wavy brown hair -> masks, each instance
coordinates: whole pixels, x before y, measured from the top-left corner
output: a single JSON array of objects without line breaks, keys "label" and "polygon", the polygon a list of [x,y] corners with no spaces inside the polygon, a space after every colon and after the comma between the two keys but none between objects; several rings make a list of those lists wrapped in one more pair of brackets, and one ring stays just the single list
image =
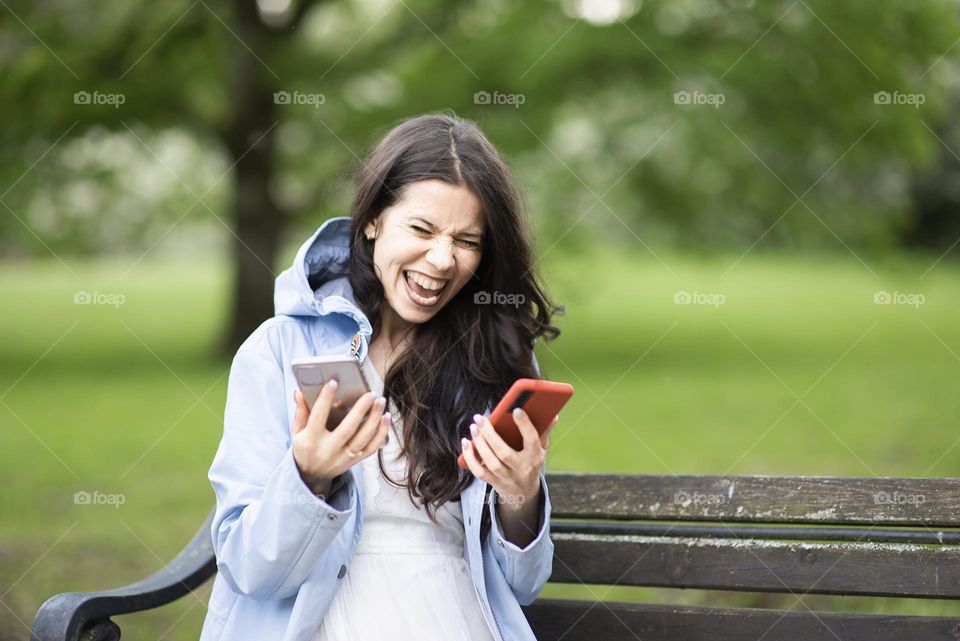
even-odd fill
[{"label": "wavy brown hair", "polygon": [[[373,243],[364,239],[365,226],[400,198],[406,185],[423,180],[437,180],[470,189],[480,202],[485,234],[481,260],[473,278],[430,320],[413,328],[410,345],[384,375],[384,396],[393,400],[404,422],[405,441],[401,449],[407,460],[406,488],[411,499],[419,499],[434,523],[436,510],[448,501],[455,501],[473,479],[456,465],[461,437],[468,437],[472,415],[496,404],[517,377],[539,378],[532,364],[533,341],[541,335],[552,341],[561,331],[550,323],[552,314],[564,311],[549,302],[535,270],[529,231],[522,216],[522,202],[508,168],[498,151],[474,123],[441,112],[407,119],[389,131],[375,147],[358,171],[356,192],[351,211],[351,251],[348,277],[358,304],[373,326],[373,335],[377,337],[385,294],[373,264]],[[475,303],[475,295],[481,292],[523,295],[519,306]],[[381,451],[377,452],[380,468],[386,478]]]}]

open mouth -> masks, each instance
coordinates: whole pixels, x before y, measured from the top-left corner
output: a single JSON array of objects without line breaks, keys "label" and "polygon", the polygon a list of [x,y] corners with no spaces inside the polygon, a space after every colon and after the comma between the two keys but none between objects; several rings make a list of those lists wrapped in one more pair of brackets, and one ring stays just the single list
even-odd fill
[{"label": "open mouth", "polygon": [[440,295],[445,289],[449,281],[439,281],[428,278],[424,275],[407,270],[403,272],[409,297],[417,304],[424,307],[432,307],[438,302]]}]

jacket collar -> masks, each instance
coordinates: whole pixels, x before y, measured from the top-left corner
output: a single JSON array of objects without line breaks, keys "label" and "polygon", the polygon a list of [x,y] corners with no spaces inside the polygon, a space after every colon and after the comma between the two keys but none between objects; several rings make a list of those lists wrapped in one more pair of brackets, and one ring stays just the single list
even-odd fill
[{"label": "jacket collar", "polygon": [[357,322],[361,336],[369,337],[372,333],[371,323],[360,310],[349,282],[350,231],[351,217],[333,217],[324,222],[298,250],[292,265],[281,273],[276,279],[274,296],[275,314],[293,316],[321,316],[334,313],[344,314]]}]

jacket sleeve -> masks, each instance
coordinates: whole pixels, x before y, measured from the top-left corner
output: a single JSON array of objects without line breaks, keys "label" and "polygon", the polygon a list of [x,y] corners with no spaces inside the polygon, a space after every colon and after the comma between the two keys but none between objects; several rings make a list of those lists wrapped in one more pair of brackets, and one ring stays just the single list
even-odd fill
[{"label": "jacket sleeve", "polygon": [[355,481],[349,471],[338,477],[340,487],[324,502],[302,481],[293,456],[283,371],[272,351],[256,349],[268,342],[262,338],[249,347],[243,345],[234,358],[229,376],[223,436],[209,472],[209,478],[216,495],[216,510],[211,529],[218,570],[234,591],[258,600],[287,597],[295,594],[315,563],[324,553],[352,513],[352,497],[355,492]]},{"label": "jacket sleeve", "polygon": [[[545,476],[546,466],[545,461],[540,473],[540,500],[537,533],[534,539],[524,548],[520,548],[506,539],[496,514],[496,490],[489,492],[488,507],[492,526],[487,538],[493,554],[520,605],[530,605],[540,592],[552,573],[554,545],[550,536],[550,524],[551,504]],[[533,365],[539,377],[540,372],[535,355],[532,354]]]},{"label": "jacket sleeve", "polygon": [[496,513],[496,490],[490,491],[488,505],[492,526],[487,538],[493,554],[520,605],[529,605],[535,600],[552,573],[554,545],[550,536],[549,522],[551,511],[551,505],[546,483],[545,468],[540,472],[541,493],[537,532],[536,536],[527,546],[522,549],[506,539]]}]

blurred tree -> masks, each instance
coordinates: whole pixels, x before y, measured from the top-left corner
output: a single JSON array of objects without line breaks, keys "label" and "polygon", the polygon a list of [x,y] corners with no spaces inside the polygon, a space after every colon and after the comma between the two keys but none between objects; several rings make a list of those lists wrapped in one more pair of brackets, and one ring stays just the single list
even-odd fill
[{"label": "blurred tree", "polygon": [[936,248],[949,251],[960,241],[960,157],[957,150],[960,150],[960,126],[955,115],[960,113],[960,95],[951,96],[949,113],[954,116],[944,118],[930,133],[942,143],[937,151],[937,160],[931,166],[916,168],[910,181],[913,215],[907,218],[899,235],[905,245],[911,247]]},{"label": "blurred tree", "polygon": [[[346,172],[397,119],[445,107],[478,121],[521,173],[543,243],[624,242],[733,245],[778,244],[883,247],[901,242],[913,219],[929,209],[915,205],[921,180],[953,157],[932,133],[947,125],[945,105],[957,92],[958,14],[952,1],[840,3],[801,0],[753,5],[752,0],[569,0],[550,2],[481,0],[471,3],[289,0],[68,3],[55,0],[46,3],[8,2],[0,12],[0,59],[4,60],[0,104],[6,125],[0,135],[0,208],[0,241],[7,251],[105,251],[139,238],[148,251],[175,227],[213,219],[229,228],[235,272],[223,351],[229,354],[272,310],[272,284],[279,246],[318,224],[317,212],[346,213],[350,191]],[[937,216],[956,220],[952,203]],[[595,234],[570,234],[582,226]]]}]

